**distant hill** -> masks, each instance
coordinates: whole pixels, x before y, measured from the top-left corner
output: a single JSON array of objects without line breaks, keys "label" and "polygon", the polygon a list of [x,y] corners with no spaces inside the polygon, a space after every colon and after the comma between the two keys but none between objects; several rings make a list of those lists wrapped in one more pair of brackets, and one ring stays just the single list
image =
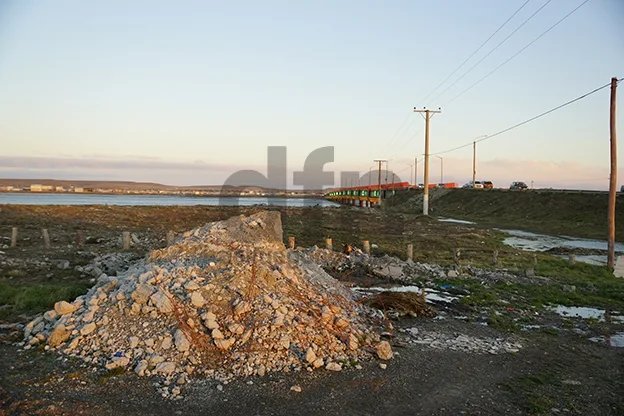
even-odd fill
[{"label": "distant hill", "polygon": [[67,180],[45,179],[22,179],[0,178],[0,187],[13,185],[12,186],[26,187],[32,184],[48,185],[53,186],[61,186],[65,188],[76,187],[100,189],[140,190],[162,190],[166,191],[181,190],[203,190],[218,191],[222,189],[256,191],[268,193],[283,192],[284,190],[265,188],[257,186],[236,186],[204,185],[182,186],[175,186],[149,182],[117,181],[85,180]]}]

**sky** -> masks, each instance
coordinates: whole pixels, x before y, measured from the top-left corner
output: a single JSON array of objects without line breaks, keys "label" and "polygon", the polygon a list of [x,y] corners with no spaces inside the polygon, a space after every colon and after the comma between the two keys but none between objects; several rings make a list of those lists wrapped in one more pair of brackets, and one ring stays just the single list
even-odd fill
[{"label": "sky", "polygon": [[[153,181],[171,185],[224,184],[243,169],[267,175],[269,146],[286,146],[286,184],[297,189],[294,172],[303,170],[306,159],[318,148],[333,148],[333,158],[323,153],[326,186],[340,185],[343,172],[358,171],[363,175],[378,167],[373,159],[389,159],[388,167],[404,180],[412,181],[413,158],[419,158],[417,180],[423,183],[424,119],[413,108],[442,109],[430,122],[430,153],[430,182],[466,182],[472,179],[473,139],[505,129],[609,83],[612,76],[624,78],[624,0],[590,0],[530,46],[526,46],[586,0],[476,0],[406,1],[332,0],[304,1],[154,1],[2,0],[0,12],[0,177]],[[535,187],[607,189],[609,174],[609,87],[537,120],[477,144],[477,180],[490,180],[503,188],[513,181],[533,182]],[[459,66],[515,12],[515,16],[463,65]],[[622,131],[623,105],[620,97],[617,127]],[[618,171],[619,185],[624,183],[624,168]],[[624,146],[619,146],[619,159],[624,161]],[[439,153],[466,144],[461,150]]]}]

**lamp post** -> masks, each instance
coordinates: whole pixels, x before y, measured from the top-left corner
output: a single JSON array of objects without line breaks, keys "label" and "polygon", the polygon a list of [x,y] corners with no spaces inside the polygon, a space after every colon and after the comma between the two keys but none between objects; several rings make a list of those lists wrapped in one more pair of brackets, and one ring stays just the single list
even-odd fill
[{"label": "lamp post", "polygon": [[473,140],[473,177],[472,181],[473,185],[473,188],[476,188],[476,144],[477,140],[488,137],[488,135],[484,135],[476,137]]},{"label": "lamp post", "polygon": [[440,159],[441,163],[440,168],[441,166],[440,181],[441,184],[444,183],[443,178],[443,158],[439,156],[436,155],[436,157]]}]

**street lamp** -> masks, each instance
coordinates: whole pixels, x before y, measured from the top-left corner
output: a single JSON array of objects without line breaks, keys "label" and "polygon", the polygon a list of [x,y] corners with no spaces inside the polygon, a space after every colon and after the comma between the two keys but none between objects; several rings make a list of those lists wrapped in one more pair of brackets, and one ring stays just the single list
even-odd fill
[{"label": "street lamp", "polygon": [[472,182],[473,184],[473,188],[476,188],[476,144],[477,140],[488,137],[488,135],[484,135],[476,137],[473,140],[473,178]]},{"label": "street lamp", "polygon": [[443,178],[443,158],[439,156],[436,155],[436,157],[440,159],[441,163],[440,184],[444,183]]}]

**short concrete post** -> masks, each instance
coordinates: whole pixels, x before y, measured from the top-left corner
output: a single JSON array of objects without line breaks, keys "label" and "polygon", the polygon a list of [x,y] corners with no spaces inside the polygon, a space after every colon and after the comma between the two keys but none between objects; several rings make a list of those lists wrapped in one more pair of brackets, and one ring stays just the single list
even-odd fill
[{"label": "short concrete post", "polygon": [[574,265],[576,262],[576,256],[574,254],[570,254],[569,257],[569,265]]},{"label": "short concrete post", "polygon": [[83,234],[81,230],[79,230],[77,231],[76,240],[76,245],[78,248],[82,248],[84,243],[84,238]]},{"label": "short concrete post", "polygon": [[369,254],[370,254],[370,244],[369,240],[364,240],[363,243],[363,249],[364,253]]},{"label": "short concrete post", "polygon": [[47,229],[42,229],[42,234],[44,242],[44,247],[47,249],[51,248],[50,247],[50,241],[49,234]]},{"label": "short concrete post", "polygon": [[499,254],[498,250],[494,250],[493,255],[492,261],[494,265],[498,265],[498,254]]},{"label": "short concrete post", "polygon": [[538,261],[537,258],[537,254],[533,254],[533,263],[534,267],[537,266]]},{"label": "short concrete post", "polygon": [[17,227],[12,227],[11,245],[9,246],[14,247],[16,247],[17,243],[18,229]]},{"label": "short concrete post", "polygon": [[295,247],[295,237],[293,236],[289,236],[288,239],[288,244],[290,249],[293,250]]},{"label": "short concrete post", "polygon": [[173,244],[175,235],[173,231],[169,230],[167,233],[167,245],[169,246]]},{"label": "short concrete post", "polygon": [[409,260],[413,260],[413,245],[414,244],[410,243],[408,244],[407,245],[407,259]]},{"label": "short concrete post", "polygon": [[129,250],[130,248],[130,233],[129,231],[125,231],[123,232],[122,233],[122,239],[123,249],[125,250]]},{"label": "short concrete post", "polygon": [[459,248],[455,248],[453,251],[453,260],[456,264],[459,263],[461,253]]},{"label": "short concrete post", "polygon": [[331,238],[327,238],[326,241],[326,249],[332,251],[330,250],[334,250],[333,249],[332,239]]}]

